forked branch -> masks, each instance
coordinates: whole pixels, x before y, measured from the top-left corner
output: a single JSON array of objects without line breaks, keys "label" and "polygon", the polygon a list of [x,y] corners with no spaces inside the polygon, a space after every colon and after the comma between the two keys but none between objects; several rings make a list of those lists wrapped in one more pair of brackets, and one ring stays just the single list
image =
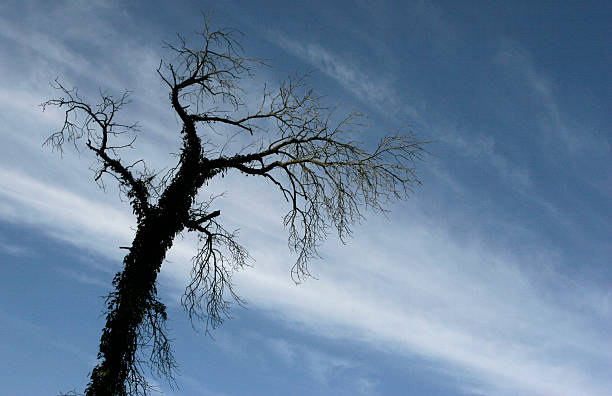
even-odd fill
[{"label": "forked branch", "polygon": [[68,89],[55,79],[54,87],[62,94],[61,98],[48,100],[42,104],[43,111],[49,106],[56,107],[64,111],[64,121],[61,129],[50,136],[44,144],[63,153],[65,143],[71,143],[78,149],[78,141],[85,139],[85,146],[94,153],[100,164],[95,173],[95,180],[99,181],[104,174],[108,174],[117,179],[122,190],[128,197],[138,218],[142,218],[149,208],[149,192],[147,188],[147,177],[143,174],[135,176],[130,169],[134,164],[126,166],[118,155],[119,150],[132,146],[135,141],[135,136],[127,143],[116,145],[110,140],[119,138],[127,134],[134,135],[138,130],[138,123],[124,124],[116,120],[118,112],[129,102],[129,90],[117,98],[104,92],[100,92],[101,101],[97,106],[91,106],[80,97],[76,88]]}]

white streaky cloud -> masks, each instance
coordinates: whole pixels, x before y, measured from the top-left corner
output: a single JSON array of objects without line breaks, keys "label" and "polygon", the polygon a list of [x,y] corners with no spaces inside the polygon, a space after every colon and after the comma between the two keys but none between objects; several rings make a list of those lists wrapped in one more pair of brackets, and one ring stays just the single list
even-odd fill
[{"label": "white streaky cloud", "polygon": [[256,359],[264,366],[269,366],[269,361],[280,362],[284,366],[299,370],[310,380],[315,382],[319,387],[326,388],[334,378],[339,376],[343,377],[344,385],[359,394],[376,394],[377,382],[370,377],[370,372],[375,371],[370,368],[364,368],[363,364],[346,357],[326,352],[309,345],[279,337],[270,337],[248,330],[241,330],[238,336],[230,337],[226,334],[215,336],[215,345],[225,351],[241,360],[248,359],[247,352],[255,348],[260,351]]},{"label": "white streaky cloud", "polygon": [[588,130],[582,124],[579,129],[572,127],[572,122],[568,119],[570,115],[561,109],[555,91],[555,86],[545,74],[538,71],[529,53],[517,43],[510,40],[502,41],[493,61],[507,69],[510,73],[514,73],[524,80],[531,91],[530,94],[538,98],[537,103],[541,105],[543,109],[540,119],[540,128],[546,144],[571,155],[584,154],[590,152],[610,152],[610,147],[607,142],[597,138]]},{"label": "white streaky cloud", "polygon": [[[554,262],[560,254],[542,250],[526,252],[520,257],[531,257],[527,264],[511,254],[496,252],[489,247],[494,236],[481,235],[479,240],[469,240],[446,225],[451,212],[411,218],[394,213],[392,222],[373,219],[356,231],[357,240],[337,249],[333,237],[323,250],[325,259],[312,262],[313,273],[320,279],[295,287],[289,276],[295,257],[289,253],[281,222],[285,202],[260,180],[226,177],[221,183],[213,182],[209,193],[228,191],[229,195],[219,201],[224,223],[242,229],[240,238],[255,259],[254,267],[236,275],[236,290],[252,306],[318,336],[349,339],[376,349],[407,356],[419,355],[433,360],[456,376],[469,377],[479,392],[490,395],[610,395],[612,390],[608,369],[612,364],[610,343],[612,293],[592,284],[580,284],[554,272]],[[15,47],[23,47],[39,56],[18,72],[0,64],[2,73],[11,77],[0,83],[3,124],[12,128],[2,133],[5,140],[0,167],[0,218],[7,222],[34,227],[79,249],[89,249],[118,263],[124,252],[117,248],[131,243],[135,223],[128,204],[108,203],[117,194],[94,195],[95,185],[85,178],[92,157],[79,157],[57,162],[37,154],[50,126],[62,125],[58,113],[39,113],[39,86],[55,78],[48,71],[65,70],[81,74],[74,83],[93,93],[98,86],[134,90],[134,102],[128,113],[143,121],[145,136],[137,142],[139,151],[156,169],[168,165],[166,153],[175,149],[177,127],[168,109],[165,89],[158,91],[154,69],[160,58],[157,53],[115,35],[88,38],[98,49],[114,49],[105,56],[109,63],[92,75],[90,63],[65,41],[77,32],[114,31],[110,28],[82,29],[75,24],[100,23],[79,17],[93,10],[82,9],[64,17],[74,23],[72,31],[60,36],[28,30],[30,25],[0,20],[0,36]],[[323,47],[281,38],[280,46],[318,68],[377,110],[402,103],[389,81],[374,78]],[[551,128],[565,129],[568,148],[586,141],[575,142],[554,99],[554,91],[524,56],[510,50],[500,52],[500,61],[519,70],[542,100],[553,121]],[[492,139],[472,140],[457,137],[451,144],[471,150],[520,191],[530,191],[530,172],[497,154]],[[195,246],[192,234],[177,239],[161,275],[180,292],[184,287]],[[285,357],[300,356],[300,348],[285,345]],[[416,112],[407,107],[401,110],[416,117]],[[473,232],[467,220],[460,225]],[[319,356],[310,360],[316,363],[326,359]],[[457,191],[464,187],[453,183]]]},{"label": "white streaky cloud", "polygon": [[[232,396],[230,394],[210,390],[209,388],[202,383],[200,378],[195,378],[181,373],[180,381],[184,384],[195,390],[199,394],[207,396]],[[187,387],[182,385],[181,389],[185,389]],[[168,391],[164,388],[164,394]]]},{"label": "white streaky cloud", "polygon": [[[466,240],[461,236],[454,236],[439,219],[416,216],[407,226],[396,222],[388,223],[381,219],[372,219],[367,225],[368,235],[358,232],[357,240],[337,249],[324,249],[325,260],[314,261],[311,266],[317,279],[296,287],[289,277],[289,270],[295,258],[288,251],[277,224],[266,222],[265,218],[280,218],[283,213],[282,200],[266,194],[249,182],[239,191],[244,202],[259,202],[258,210],[252,211],[249,205],[236,205],[224,215],[241,221],[244,225],[241,240],[255,259],[255,268],[238,273],[236,277],[236,289],[249,304],[300,328],[325,337],[346,338],[369,344],[373,348],[407,355],[417,354],[454,367],[452,375],[468,376],[485,394],[566,395],[583,394],[608,395],[611,384],[604,379],[604,368],[612,363],[612,351],[605,347],[611,318],[609,308],[610,293],[593,285],[584,285],[555,273],[553,261],[558,259],[558,252],[532,251],[530,268],[521,265],[521,257],[488,249],[486,240]],[[167,271],[175,273],[175,281],[186,275],[186,269],[177,265]],[[187,251],[176,245],[182,256],[187,257]],[[520,228],[513,227],[513,232],[523,232]],[[235,180],[234,187],[242,184]]]},{"label": "white streaky cloud", "polygon": [[312,348],[290,342],[281,338],[263,338],[259,337],[261,342],[277,356],[281,358],[285,364],[292,366],[303,366],[311,378],[320,383],[325,384],[329,381],[329,376],[334,370],[350,368],[357,365],[348,359],[322,352]]},{"label": "white streaky cloud", "polygon": [[[373,348],[406,355],[417,354],[450,364],[479,382],[493,394],[592,395],[607,395],[611,384],[604,379],[605,368],[612,360],[611,352],[598,346],[606,345],[605,320],[593,323],[588,314],[564,308],[544,299],[541,292],[514,264],[481,251],[474,247],[459,247],[450,237],[429,231],[405,229],[402,237],[414,241],[409,248],[400,249],[395,257],[389,257],[390,246],[376,247],[361,241],[340,253],[342,257],[327,263],[335,269],[321,272],[319,279],[296,288],[288,280],[281,259],[277,266],[265,265],[239,275],[239,289],[252,304],[268,310],[290,322],[324,336],[354,339],[370,344]],[[400,238],[392,238],[390,245],[401,244]],[[376,263],[370,260],[364,264],[362,257],[375,257]],[[600,366],[599,370],[592,371],[589,365]],[[342,266],[341,262],[350,262],[350,268]],[[439,246],[448,247],[441,252]],[[267,258],[276,256],[270,252]]]},{"label": "white streaky cloud", "polygon": [[102,287],[106,291],[109,287],[109,283],[98,278],[87,274],[82,271],[76,271],[72,269],[59,266],[56,267],[56,271],[69,278],[86,285],[92,285]]},{"label": "white streaky cloud", "polygon": [[[266,187],[250,189],[237,178],[228,178],[227,188],[241,197],[227,200],[261,202],[261,207],[255,214],[248,205],[229,205],[223,214],[245,225],[240,239],[256,259],[255,267],[236,274],[236,290],[253,306],[319,336],[348,339],[368,344],[373,348],[408,356],[415,354],[452,366],[456,372],[474,379],[488,394],[573,395],[577,394],[608,395],[611,385],[602,372],[612,363],[612,351],[606,347],[610,320],[610,310],[602,307],[611,296],[593,286],[582,286],[591,293],[586,299],[571,281],[534,270],[528,273],[512,257],[489,251],[485,241],[461,242],[433,219],[414,219],[409,226],[373,220],[367,224],[368,234],[339,249],[325,248],[326,261],[313,261],[313,271],[319,279],[296,287],[289,277],[289,270],[295,258],[289,253],[276,224],[258,220],[283,216],[282,200],[265,193]],[[46,184],[18,172],[2,169],[0,173],[1,216],[5,220],[23,223],[42,228],[53,237],[117,259],[110,247],[130,240],[132,221],[130,214]],[[164,279],[174,282],[177,290],[182,290],[193,252],[193,240],[188,237],[175,243],[163,272]],[[550,268],[534,262],[534,268]],[[248,224],[258,224],[250,230]]]},{"label": "white streaky cloud", "polygon": [[391,110],[394,113],[400,112],[417,120],[418,116],[416,109],[400,100],[390,80],[380,76],[374,77],[341,59],[318,44],[305,44],[291,39],[282,34],[274,33],[268,33],[268,37],[286,51],[319,69],[360,100],[364,101],[370,106],[388,116]]},{"label": "white streaky cloud", "polygon": [[18,245],[19,244],[9,243],[4,241],[0,238],[0,251],[12,256],[17,257],[30,257],[35,256],[35,252],[30,249],[30,248]]},{"label": "white streaky cloud", "polygon": [[91,70],[92,66],[88,59],[76,53],[61,43],[51,37],[34,30],[25,29],[21,24],[14,23],[4,18],[0,18],[0,35],[5,40],[9,40],[17,44],[22,47],[32,50],[54,62],[70,68],[80,73],[84,73],[87,70]]},{"label": "white streaky cloud", "polygon": [[0,320],[3,324],[3,330],[18,334],[26,334],[28,338],[33,343],[50,346],[59,351],[70,354],[86,364],[91,365],[95,360],[95,355],[89,353],[83,350],[69,340],[54,333],[51,328],[33,321],[0,311]]},{"label": "white streaky cloud", "polygon": [[[76,81],[81,81],[77,85],[83,88],[85,80],[92,85],[92,93],[97,91],[96,85],[119,92],[131,88],[129,83],[155,74],[155,69],[149,69],[143,74],[139,73],[144,64],[158,64],[160,58],[150,49],[138,45],[132,40],[126,40],[112,24],[120,20],[127,21],[128,17],[113,9],[90,4],[75,6],[71,4],[69,13],[62,7],[53,7],[48,15],[28,13],[22,16],[24,20],[19,23],[0,17],[0,35],[15,52],[7,63],[12,73],[20,73],[26,81],[35,81],[40,88],[41,84],[47,84],[57,77],[71,88],[64,76],[71,76]],[[122,73],[118,73],[115,67],[116,59],[121,59]],[[90,17],[93,12],[102,15],[113,15],[113,18]],[[70,25],[70,29],[56,29],[63,24]],[[24,62],[24,59],[35,59],[37,62]],[[22,84],[21,79],[10,83]],[[54,24],[47,24],[50,19],[54,20]],[[91,56],[92,52],[103,55]],[[103,85],[97,83],[101,80],[105,81]],[[30,28],[37,25],[37,29]],[[99,35],[102,30],[105,34]]]},{"label": "white streaky cloud", "polygon": [[4,168],[0,168],[0,217],[5,221],[36,227],[48,235],[81,248],[91,249],[106,257],[116,258],[121,255],[118,247],[131,242],[133,235],[132,229],[135,223],[127,208],[123,211],[109,205],[84,198],[78,194],[39,180],[19,171]]},{"label": "white streaky cloud", "polygon": [[[56,78],[67,88],[78,87],[80,95],[90,104],[97,104],[100,99],[99,90],[117,97],[127,90],[131,92],[131,101],[118,116],[127,123],[139,121],[144,135],[160,140],[166,145],[176,142],[175,135],[180,129],[169,107],[167,88],[155,70],[164,55],[161,41],[158,46],[146,47],[124,37],[102,19],[82,17],[93,11],[87,7],[71,7],[71,13],[61,12],[58,18],[70,20],[71,29],[57,32],[40,32],[30,29],[31,24],[20,24],[0,18],[0,35],[16,53],[0,66],[0,70],[7,78],[0,82],[0,100],[3,106],[8,106],[16,111],[2,114],[16,126],[6,131],[15,134],[22,132],[19,127],[25,118],[46,119],[51,127],[56,128],[62,124],[59,120],[60,113],[52,108],[44,114],[39,106],[43,101],[61,96],[59,91],[52,89],[51,84]],[[96,64],[90,64],[90,58],[83,57],[83,49],[74,45],[75,40],[91,50],[104,55]],[[48,136],[50,129],[26,128],[40,139]],[[84,36],[84,32],[105,31],[104,39],[93,33],[89,36]],[[45,27],[49,17],[45,16],[44,21],[32,16],[34,21]],[[35,59],[25,63],[23,59]],[[87,25],[79,29],[80,23]]]},{"label": "white streaky cloud", "polygon": [[496,151],[496,146],[494,138],[490,136],[462,135],[450,128],[443,128],[444,132],[439,134],[438,141],[452,145],[455,149],[460,154],[485,163],[495,169],[503,181],[505,185],[510,185],[518,192],[528,195],[531,191],[533,187],[529,172],[524,164],[511,163],[508,159]]},{"label": "white streaky cloud", "polygon": [[[455,153],[483,166],[492,169],[498,176],[499,184],[520,194],[523,199],[538,206],[552,220],[565,230],[571,230],[571,223],[554,204],[545,199],[537,193],[538,189],[532,178],[531,170],[526,164],[511,159],[499,152],[497,148],[498,141],[492,136],[473,134],[462,134],[446,122],[439,120],[433,130],[437,131],[435,144],[439,143],[449,145]],[[458,182],[454,180],[450,169],[439,166],[427,160],[427,168],[431,175],[437,180],[437,184],[462,195],[470,194],[468,190]]]}]

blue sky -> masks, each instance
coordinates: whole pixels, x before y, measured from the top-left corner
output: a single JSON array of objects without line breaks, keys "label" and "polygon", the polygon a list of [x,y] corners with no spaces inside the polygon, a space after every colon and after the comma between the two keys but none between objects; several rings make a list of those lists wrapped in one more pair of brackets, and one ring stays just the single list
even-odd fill
[{"label": "blue sky", "polygon": [[311,262],[311,271],[318,279],[296,286],[289,275],[293,261],[282,225],[283,201],[268,184],[230,174],[205,193],[228,192],[220,203],[226,225],[241,229],[240,239],[254,257],[253,266],[236,275],[236,290],[249,303],[209,337],[193,331],[178,303],[187,275],[195,242],[189,237],[178,239],[160,276],[160,291],[169,308],[169,322],[180,367],[179,390],[160,383],[165,395],[610,395],[612,359],[612,180],[611,53],[612,7],[605,1],[534,1],[340,2],[233,1],[129,4],[102,0],[86,2],[3,2],[0,6],[0,199],[0,369],[3,374],[3,395],[36,395],[83,389],[95,361],[100,329],[102,300],[122,259],[120,247],[130,243],[134,224],[129,208],[110,184],[104,193],[93,183],[89,153],[67,150],[63,157],[40,145],[61,122],[61,113],[40,110],[39,103],[56,95],[48,83],[57,77],[93,98],[99,87],[117,93],[130,88],[134,96],[124,116],[143,125],[135,154],[158,168],[171,164],[179,128],[155,69],[165,53],[161,42],[198,29],[200,8],[213,12],[213,24],[241,29],[246,55],[272,59],[273,68],[260,70],[245,85],[253,102],[264,83],[274,86],[295,70],[314,70],[310,82],[340,113],[357,110],[367,114],[367,140],[403,128],[432,143],[418,171],[424,182],[408,201],[394,204],[388,216],[369,215],[345,246],[331,236],[321,250],[323,259]]}]

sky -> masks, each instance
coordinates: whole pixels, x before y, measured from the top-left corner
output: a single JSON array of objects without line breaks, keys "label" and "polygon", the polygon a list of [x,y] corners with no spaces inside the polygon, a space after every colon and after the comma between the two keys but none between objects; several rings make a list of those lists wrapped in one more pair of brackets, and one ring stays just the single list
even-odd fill
[{"label": "sky", "polygon": [[345,245],[331,234],[309,269],[316,278],[296,286],[289,273],[296,257],[289,251],[282,218],[288,207],[272,186],[262,181],[231,174],[207,186],[203,194],[226,193],[219,202],[223,224],[240,230],[240,240],[253,257],[252,266],[235,275],[235,289],[246,302],[244,309],[235,305],[228,320],[210,336],[192,328],[179,303],[195,250],[192,236],[178,237],[159,277],[160,294],[169,311],[169,325],[180,372],[175,389],[152,377],[164,395],[612,395],[612,240],[612,98],[611,3],[603,1],[377,1],[252,1],[148,2],[90,1],[6,1],[0,5],[0,230],[0,361],[4,395],[38,395],[83,390],[95,361],[103,319],[101,297],[110,291],[112,275],[121,268],[122,247],[130,244],[135,223],[129,207],[109,180],[105,192],[93,182],[91,154],[70,148],[62,155],[41,145],[62,123],[62,114],[38,106],[57,94],[49,84],[56,78],[94,101],[99,89],[116,94],[130,89],[132,102],[122,115],[143,127],[132,154],[158,169],[172,164],[180,125],[169,107],[167,90],[154,71],[168,53],[162,44],[201,28],[200,9],[212,13],[212,25],[239,28],[246,56],[270,59],[271,68],[258,69],[254,77],[242,83],[252,104],[265,83],[271,88],[296,71],[312,71],[309,82],[339,114],[356,111],[366,114],[364,132],[370,140],[402,129],[427,142],[427,156],[416,167],[423,182],[406,201],[391,204],[389,215],[369,213]]}]

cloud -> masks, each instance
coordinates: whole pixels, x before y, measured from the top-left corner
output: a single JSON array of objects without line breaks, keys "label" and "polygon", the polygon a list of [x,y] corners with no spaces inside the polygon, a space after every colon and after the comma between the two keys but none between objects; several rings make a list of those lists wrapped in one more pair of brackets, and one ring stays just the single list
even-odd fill
[{"label": "cloud", "polygon": [[291,39],[282,34],[269,32],[268,35],[269,39],[290,53],[320,70],[360,100],[365,102],[374,109],[387,115],[401,113],[406,114],[414,118],[418,117],[416,109],[402,102],[393,88],[393,82],[386,76],[373,76],[349,63],[338,55],[334,54],[318,44],[305,44]]},{"label": "cloud", "polygon": [[89,364],[95,360],[95,356],[83,350],[78,346],[60,335],[56,334],[48,327],[14,315],[0,311],[0,319],[3,324],[3,330],[11,333],[8,334],[21,335],[27,337],[30,343],[37,344],[46,347],[50,347],[56,351],[62,351],[69,354],[80,361]]},{"label": "cloud", "polygon": [[30,249],[31,248],[10,243],[0,240],[0,251],[12,256],[17,257],[30,257],[36,254]]},{"label": "cloud", "polygon": [[268,368],[277,372],[279,366],[299,371],[305,383],[309,383],[316,389],[321,389],[328,393],[332,393],[336,385],[341,382],[343,394],[377,394],[377,381],[374,377],[375,368],[368,367],[347,357],[333,353],[327,352],[303,342],[286,339],[281,336],[272,337],[248,330],[240,330],[239,335],[229,338],[226,333],[215,339],[215,345],[227,353],[234,355],[243,362],[254,358],[248,355],[250,351],[257,350],[258,366]]},{"label": "cloud", "polygon": [[265,338],[261,340],[273,353],[281,358],[285,364],[292,366],[302,366],[310,377],[321,384],[327,384],[334,372],[356,366],[356,363],[352,362],[348,359],[329,354],[310,347],[293,343],[281,338]]},{"label": "cloud", "polygon": [[109,286],[108,282],[106,282],[98,278],[88,275],[81,271],[77,271],[72,269],[58,266],[56,270],[63,275],[84,284],[89,285],[93,285],[102,287],[106,290]]},{"label": "cloud", "polygon": [[523,194],[528,195],[531,191],[533,186],[528,169],[524,165],[513,163],[496,150],[496,146],[495,139],[490,136],[469,135],[465,134],[461,135],[449,128],[443,128],[444,132],[439,134],[439,141],[451,145],[455,151],[476,161],[487,166],[494,168],[504,184]]},{"label": "cloud", "polygon": [[606,142],[596,138],[594,134],[582,126],[578,128],[574,127],[575,122],[570,118],[570,113],[563,110],[560,105],[557,97],[559,93],[552,79],[544,73],[539,71],[530,53],[516,42],[507,39],[502,41],[494,59],[495,63],[503,67],[509,72],[517,76],[525,82],[530,92],[522,92],[522,97],[535,97],[536,109],[540,108],[539,126],[545,140],[545,144],[563,152],[574,155],[583,154],[590,152],[610,152],[610,147]]},{"label": "cloud", "polygon": [[34,226],[56,239],[67,242],[83,248],[91,249],[104,256],[116,258],[119,250],[108,249],[110,245],[116,247],[130,242],[133,234],[131,230],[135,223],[127,210],[122,211],[112,206],[85,198],[80,195],[54,185],[45,183],[19,171],[4,168],[0,168],[0,217],[6,221]]},{"label": "cloud", "polygon": [[57,40],[50,37],[37,31],[25,30],[16,24],[4,18],[0,18],[0,35],[17,45],[31,50],[57,64],[67,66],[80,73],[84,73],[88,70],[91,70],[92,66],[88,59],[76,53]]},{"label": "cloud", "polygon": [[[547,295],[552,290],[542,287],[539,273],[525,273],[512,257],[499,256],[476,243],[460,244],[454,237],[439,229],[419,226],[407,226],[385,234],[387,241],[379,245],[364,236],[333,258],[327,257],[325,269],[320,270],[319,281],[308,283],[296,289],[285,280],[287,276],[272,265],[258,266],[256,271],[241,274],[239,286],[247,299],[257,306],[269,309],[288,321],[326,337],[356,339],[369,344],[374,348],[408,356],[416,354],[452,365],[454,371],[471,377],[492,394],[539,394],[570,395],[579,394],[602,395],[609,393],[610,386],[602,370],[611,360],[610,352],[596,347],[607,343],[605,317],[592,318],[590,314],[568,306],[566,302],[582,300],[579,291],[572,292],[570,281],[557,279],[557,287],[565,290],[564,305]],[[380,232],[384,227],[370,225],[368,229]]]},{"label": "cloud", "polygon": [[[237,275],[237,290],[250,304],[291,326],[298,326],[317,336],[348,339],[371,348],[406,357],[417,355],[430,359],[461,382],[467,377],[483,394],[609,395],[612,387],[607,370],[612,361],[609,345],[611,293],[594,284],[580,284],[554,271],[554,261],[564,259],[560,253],[533,246],[520,246],[516,254],[494,250],[496,235],[474,235],[472,224],[465,220],[452,228],[448,219],[454,215],[452,209],[426,215],[417,201],[394,214],[390,222],[375,218],[362,225],[347,247],[337,247],[333,238],[322,250],[326,260],[313,262],[311,267],[320,280],[295,287],[288,273],[295,258],[288,251],[281,224],[284,202],[267,186],[256,180],[227,176],[217,189],[232,192],[221,204],[224,221],[242,229],[241,240],[256,258],[255,267]],[[88,167],[88,159],[77,158],[50,165],[35,154],[43,132],[52,120],[32,110],[23,131],[15,129],[4,135],[12,150],[25,154],[11,162],[5,158],[0,166],[0,217],[5,221],[32,226],[61,241],[117,261],[124,253],[117,248],[132,241],[134,221],[128,207],[108,202],[116,196],[96,193],[88,180],[73,177]],[[156,119],[167,104],[156,92],[150,76],[130,80],[145,63],[149,67],[157,64],[157,54],[128,41],[110,59],[141,59],[128,64],[111,64],[119,77],[109,82],[123,88],[127,79],[146,99],[135,103],[135,119],[144,118],[152,132],[144,145],[143,155],[164,166],[164,153],[174,149],[166,143],[174,140],[172,117]],[[350,92],[374,107],[402,104],[390,81],[379,75],[377,79],[323,47],[280,38],[281,47],[319,68]],[[529,190],[531,175],[497,153],[494,139],[452,136],[450,143],[491,166],[518,190]],[[90,70],[89,61],[60,40],[40,39],[38,33],[29,34],[14,23],[1,28],[0,35],[41,54],[48,48],[47,61],[84,71]],[[303,362],[314,377],[324,380],[335,367],[350,367],[354,362],[278,340],[268,340],[268,346],[281,360]],[[576,146],[556,103],[550,83],[537,74],[525,56],[511,49],[500,52],[500,61],[519,70],[545,104],[555,127],[566,127],[568,144]],[[174,245],[162,274],[180,291],[188,274],[194,241],[188,236]],[[3,118],[17,126],[17,116],[6,113],[30,108],[38,94],[32,81],[10,107],[12,86],[2,89]],[[520,225],[510,224],[507,230],[521,232]],[[365,379],[362,385],[367,389],[374,380]]]},{"label": "cloud", "polygon": [[[248,184],[242,186],[246,202],[260,202],[257,212],[238,204],[228,215],[240,220],[244,226],[242,240],[256,259],[255,268],[237,274],[237,290],[250,304],[293,326],[324,337],[348,339],[368,344],[371,348],[408,357],[415,354],[440,363],[440,370],[453,377],[467,379],[486,394],[506,395],[517,394],[567,395],[580,394],[603,395],[609,393],[610,386],[603,371],[612,359],[609,349],[602,348],[607,342],[610,293],[596,285],[580,283],[554,271],[559,252],[543,250],[541,246],[525,246],[522,252],[497,251],[489,246],[488,237],[477,234],[468,238],[455,232],[437,216],[423,216],[418,205],[408,214],[396,215],[390,224],[382,219],[372,219],[356,233],[357,238],[346,247],[330,248],[337,242],[332,240],[324,251],[324,260],[313,262],[311,266],[318,279],[297,287],[290,281],[288,270],[294,258],[286,250],[278,229],[271,223],[261,227],[264,218],[281,218],[282,201],[265,194],[265,190]],[[283,359],[296,359],[296,351],[280,341],[274,345]],[[526,232],[524,238],[529,238],[529,232],[508,224],[513,233]],[[523,261],[525,256],[531,258],[527,266]],[[260,234],[264,229],[273,239]],[[252,230],[248,224],[261,224]]]},{"label": "cloud", "polygon": [[[421,219],[411,222],[420,226],[401,226],[374,220],[367,224],[371,235],[386,235],[384,244],[364,236],[342,250],[327,249],[325,263],[314,263],[319,280],[295,288],[288,275],[288,269],[293,259],[278,237],[275,243],[259,244],[257,233],[244,232],[243,241],[257,259],[256,268],[239,274],[237,290],[253,305],[271,312],[316,334],[328,337],[347,337],[379,349],[408,356],[414,353],[454,365],[475,378],[495,394],[511,394],[516,391],[537,394],[606,394],[608,384],[599,379],[597,371],[587,371],[583,365],[589,362],[610,362],[610,353],[595,346],[605,344],[603,317],[595,319],[571,306],[581,297],[568,288],[560,306],[546,294],[573,285],[559,276],[553,280],[553,288],[541,288],[538,278],[547,274],[525,272],[513,257],[501,256],[487,250],[484,241],[460,242],[436,222]],[[0,214],[4,219],[42,226],[51,236],[108,255],[109,240],[130,239],[130,217],[105,205],[43,183],[16,172],[0,170],[3,207]],[[262,208],[254,214],[246,207],[237,207],[229,215],[240,218],[244,225],[258,224],[257,217],[280,217],[282,203],[247,188],[243,192],[243,199],[261,202]],[[186,274],[190,249],[186,241],[179,242],[169,259],[175,263],[164,270],[168,273],[176,272],[177,288]],[[318,354],[301,357],[320,378],[325,378],[325,369],[317,370]],[[276,343],[277,351],[285,350],[285,359],[290,359],[298,352],[287,345]],[[588,288],[596,297],[591,301],[608,301],[610,297],[600,290]],[[278,235],[278,230],[268,229],[269,235]]]}]

